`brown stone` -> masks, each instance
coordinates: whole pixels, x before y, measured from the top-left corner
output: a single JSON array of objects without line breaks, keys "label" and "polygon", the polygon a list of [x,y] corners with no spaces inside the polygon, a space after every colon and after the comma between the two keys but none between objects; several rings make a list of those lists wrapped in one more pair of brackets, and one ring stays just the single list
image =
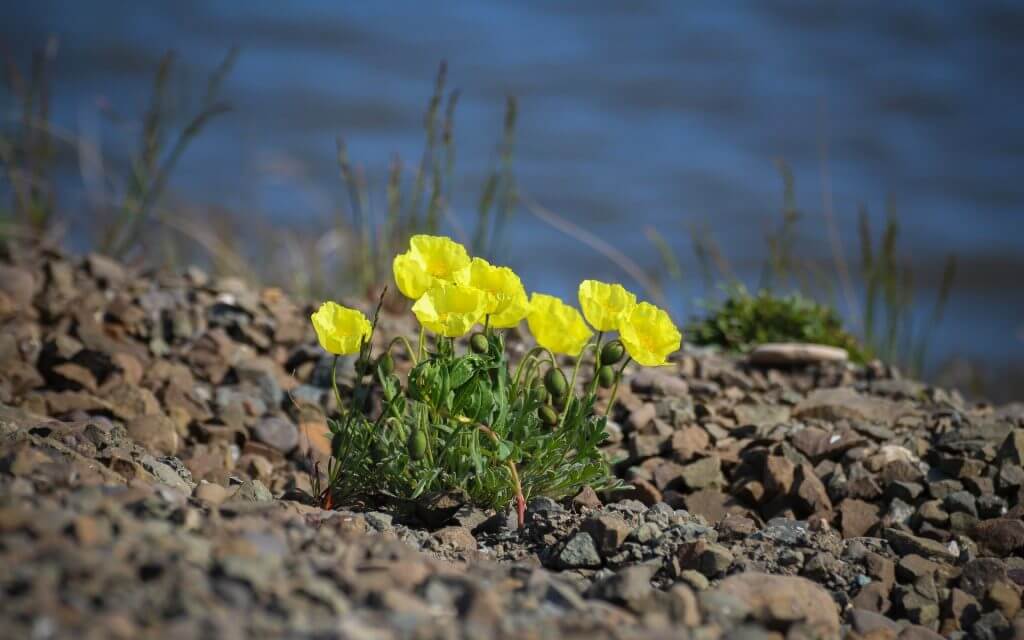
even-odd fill
[{"label": "brown stone", "polygon": [[454,526],[447,526],[433,533],[433,537],[443,544],[450,546],[455,549],[461,551],[477,550],[477,542],[470,531],[464,527]]},{"label": "brown stone", "polygon": [[176,455],[180,445],[180,439],[176,426],[172,420],[163,414],[152,414],[137,417],[131,420],[125,425],[130,437],[156,455]]},{"label": "brown stone", "polygon": [[879,511],[878,507],[870,503],[860,500],[849,498],[840,503],[838,509],[841,531],[844,538],[861,537],[869,534],[879,522]]},{"label": "brown stone", "polygon": [[716,591],[736,598],[749,607],[751,617],[762,623],[773,627],[800,622],[822,637],[839,637],[840,624],[837,609],[830,595],[818,585],[804,578],[748,572],[726,577],[718,587]]},{"label": "brown stone", "polygon": [[611,554],[618,550],[632,531],[632,527],[623,519],[612,515],[604,514],[586,519],[579,528],[591,536],[598,551],[603,554]]},{"label": "brown stone", "polygon": [[817,514],[826,514],[832,511],[832,505],[826,489],[810,465],[805,463],[798,466],[794,475],[794,486],[791,493],[796,508],[806,515]]},{"label": "brown stone", "polygon": [[796,465],[788,459],[782,456],[768,456],[765,460],[763,478],[763,484],[766,496],[771,497],[788,494],[792,488],[794,480]]},{"label": "brown stone", "polygon": [[688,426],[674,432],[671,437],[670,445],[674,458],[680,462],[688,462],[698,455],[707,452],[710,447],[710,439],[706,431],[698,426]]},{"label": "brown stone", "polygon": [[997,557],[1006,557],[1011,555],[1016,551],[1024,546],[1024,524],[1021,520],[1008,518],[996,518],[979,522],[974,527],[972,538],[978,543],[979,551],[984,555],[991,555]]}]

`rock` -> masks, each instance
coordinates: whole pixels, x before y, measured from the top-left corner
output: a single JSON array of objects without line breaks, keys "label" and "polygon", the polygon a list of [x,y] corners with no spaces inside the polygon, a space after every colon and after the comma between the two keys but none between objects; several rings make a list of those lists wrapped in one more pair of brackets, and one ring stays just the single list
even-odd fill
[{"label": "rock", "polygon": [[827,514],[831,512],[832,506],[827,490],[815,474],[813,468],[807,464],[801,464],[796,470],[794,477],[794,485],[791,494],[796,508],[806,515],[817,514]]},{"label": "rock", "polygon": [[953,588],[951,591],[945,607],[946,613],[956,621],[959,628],[965,630],[971,628],[981,615],[981,608],[976,598],[957,588]]},{"label": "rock", "polygon": [[734,561],[734,556],[724,546],[702,540],[691,543],[685,543],[679,547],[677,555],[677,576],[685,569],[696,570],[710,578],[716,577],[727,571]]},{"label": "rock", "polygon": [[197,499],[215,506],[219,505],[226,501],[231,494],[227,488],[217,484],[203,481],[198,484],[193,492],[193,496]]},{"label": "rock", "polygon": [[180,444],[180,438],[175,424],[164,414],[150,414],[137,417],[129,421],[126,426],[127,431],[130,437],[156,455],[177,455]]},{"label": "rock", "polygon": [[415,507],[416,515],[428,528],[438,528],[447,524],[462,507],[469,502],[469,498],[461,489],[430,494],[416,501]]},{"label": "rock", "polygon": [[1019,589],[1010,582],[1003,580],[999,580],[992,584],[986,596],[986,603],[991,607],[1001,612],[1006,619],[1013,619],[1021,609],[1021,594]]},{"label": "rock", "polygon": [[273,500],[273,496],[263,483],[258,480],[252,480],[241,483],[229,498],[228,503],[255,503],[268,502]]},{"label": "rock", "polygon": [[877,525],[879,521],[878,514],[878,507],[862,500],[851,498],[845,500],[840,504],[838,509],[841,531],[844,538],[853,538],[868,535]]},{"label": "rock", "polygon": [[632,529],[622,518],[610,515],[601,515],[586,519],[579,528],[588,535],[600,553],[607,555],[611,554],[618,550],[629,535]]},{"label": "rock", "polygon": [[895,638],[900,630],[900,626],[894,621],[874,611],[854,608],[849,614],[849,621],[854,631],[866,637],[886,637]]},{"label": "rock", "polygon": [[769,427],[788,422],[790,418],[790,408],[782,405],[752,404],[740,404],[732,408],[738,425],[752,425],[756,427]]},{"label": "rock", "polygon": [[688,462],[698,455],[706,453],[710,446],[710,439],[707,433],[703,428],[696,426],[689,426],[674,432],[671,437],[669,445],[674,458],[680,462]]},{"label": "rock", "polygon": [[675,584],[666,593],[666,597],[670,618],[678,625],[684,628],[690,628],[698,626],[701,622],[700,610],[696,595],[690,587],[684,584]]},{"label": "rock", "polygon": [[1010,556],[1018,550],[1024,548],[1024,522],[1018,519],[1004,518],[997,518],[979,522],[974,526],[972,537],[978,544],[980,553],[1002,558]]},{"label": "rock", "polygon": [[735,500],[730,496],[716,489],[705,489],[687,495],[684,499],[687,510],[701,516],[711,523],[716,523],[722,520],[730,513],[730,509],[737,508]]},{"label": "rock", "polygon": [[1024,428],[1019,429],[1014,429],[1011,433],[1007,435],[1001,445],[998,453],[1001,460],[1019,466],[1024,466]]},{"label": "rock", "polygon": [[555,559],[558,566],[565,569],[580,568],[591,568],[601,566],[602,562],[594,541],[588,533],[580,531],[573,535],[558,553]]},{"label": "rock", "polygon": [[715,591],[735,598],[746,605],[754,619],[773,628],[785,628],[794,623],[802,623],[822,637],[839,637],[840,624],[836,607],[828,593],[814,583],[803,578],[749,572],[726,577]]},{"label": "rock", "polygon": [[859,420],[892,425],[901,416],[910,414],[912,410],[910,406],[882,398],[863,395],[848,387],[840,387],[831,389],[818,389],[814,391],[794,409],[794,417],[802,419],[816,419],[834,422],[841,420]]},{"label": "rock", "polygon": [[476,540],[468,528],[457,526],[448,526],[434,532],[432,536],[442,544],[447,545],[459,551],[466,551],[475,550],[478,548]]},{"label": "rock", "polygon": [[915,554],[945,562],[954,562],[959,556],[959,551],[955,551],[952,547],[930,539],[915,536],[893,528],[885,528],[882,535],[892,546],[895,551],[903,555],[910,554]]},{"label": "rock", "polygon": [[721,472],[721,459],[716,455],[711,455],[686,465],[680,471],[680,477],[684,485],[691,490],[698,490],[723,484],[723,480]]},{"label": "rock", "polygon": [[658,568],[655,564],[642,564],[625,568],[606,578],[594,584],[590,591],[590,595],[611,602],[622,605],[635,613],[641,613],[657,606],[657,602],[651,580]]},{"label": "rock", "polygon": [[823,362],[845,362],[849,356],[845,349],[824,345],[809,343],[763,343],[752,350],[748,357],[752,364],[763,365],[784,365],[809,364]]},{"label": "rock", "polygon": [[589,485],[585,485],[580,491],[572,500],[573,506],[577,509],[598,509],[603,506],[601,501],[596,492]]},{"label": "rock", "polygon": [[270,416],[258,421],[253,427],[252,431],[255,438],[282,453],[287,454],[297,447],[299,442],[299,432],[297,427],[290,421],[280,417]]}]

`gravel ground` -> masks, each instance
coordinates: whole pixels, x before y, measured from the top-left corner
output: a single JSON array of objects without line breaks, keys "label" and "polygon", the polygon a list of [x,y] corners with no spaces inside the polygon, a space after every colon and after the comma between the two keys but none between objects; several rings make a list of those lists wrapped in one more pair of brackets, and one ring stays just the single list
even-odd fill
[{"label": "gravel ground", "polygon": [[[346,509],[322,511],[311,497],[310,470],[329,450],[323,413],[336,410],[328,382],[330,359],[319,350],[307,318],[313,307],[290,301],[280,290],[255,291],[236,279],[211,279],[195,268],[182,274],[138,272],[103,257],[0,247],[0,567],[0,635],[22,638],[269,637],[366,638],[532,637],[811,638],[1024,638],[1021,592],[1024,578],[1024,407],[967,403],[956,391],[931,388],[878,363],[865,367],[826,361],[764,366],[710,351],[684,350],[668,368],[630,372],[609,431],[608,453],[625,488],[600,494],[587,489],[570,500],[533,499],[521,530],[513,513],[476,510],[457,495],[436,496],[413,509],[349,504]],[[410,314],[383,314],[378,339],[416,332]]]}]

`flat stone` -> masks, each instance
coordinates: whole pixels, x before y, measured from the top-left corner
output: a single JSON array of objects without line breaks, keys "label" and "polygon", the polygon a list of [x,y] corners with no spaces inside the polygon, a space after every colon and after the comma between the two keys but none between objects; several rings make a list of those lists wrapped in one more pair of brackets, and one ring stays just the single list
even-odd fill
[{"label": "flat stone", "polygon": [[863,395],[848,386],[828,389],[818,389],[814,391],[794,409],[794,416],[801,419],[814,418],[827,421],[852,420],[859,420],[889,424],[893,423],[902,416],[913,412],[912,406],[877,397]]},{"label": "flat stone", "polygon": [[847,350],[837,347],[811,343],[763,343],[752,350],[748,357],[751,363],[761,365],[781,365],[810,364],[824,362],[845,362],[848,358]]},{"label": "flat stone", "polygon": [[266,444],[284,454],[288,454],[298,446],[299,440],[299,430],[290,420],[275,416],[269,416],[260,420],[253,426],[252,433],[257,440]]},{"label": "flat stone", "polygon": [[724,579],[715,591],[734,597],[746,604],[749,609],[749,615],[759,622],[774,627],[800,622],[822,637],[839,637],[840,623],[836,606],[828,592],[809,580],[799,577],[781,576],[752,572],[730,576]]},{"label": "flat stone", "polygon": [[756,427],[768,427],[789,422],[791,411],[789,407],[782,405],[754,404],[740,404],[733,407],[733,412],[738,425],[752,425]]},{"label": "flat stone", "polygon": [[955,562],[959,556],[950,546],[927,538],[920,537],[892,528],[885,528],[882,534],[896,552],[902,555],[913,554],[946,562]]}]

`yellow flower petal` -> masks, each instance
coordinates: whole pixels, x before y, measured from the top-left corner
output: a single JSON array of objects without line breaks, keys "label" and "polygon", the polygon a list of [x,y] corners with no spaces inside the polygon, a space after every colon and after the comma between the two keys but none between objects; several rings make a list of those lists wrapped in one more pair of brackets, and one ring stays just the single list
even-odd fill
[{"label": "yellow flower petal", "polygon": [[579,300],[584,316],[591,326],[600,331],[609,331],[617,329],[620,319],[631,311],[636,304],[636,296],[618,284],[611,284],[593,280],[585,280],[579,284],[578,294]]},{"label": "yellow flower petal", "polygon": [[527,317],[528,325],[539,345],[557,353],[578,356],[592,335],[579,312],[556,297],[543,294],[534,293],[530,302],[530,311]]},{"label": "yellow flower petal", "polygon": [[658,366],[666,364],[668,355],[679,349],[681,344],[681,334],[665,311],[647,302],[641,302],[622,318],[619,324],[620,338],[630,357],[641,365],[648,366]]},{"label": "yellow flower petal", "polygon": [[489,298],[485,314],[490,314],[490,325],[495,328],[509,328],[517,325],[528,313],[529,305],[525,290],[519,277],[508,267],[493,266],[481,258],[473,258],[470,268],[470,285],[485,292]]},{"label": "yellow flower petal", "polygon": [[483,318],[488,298],[484,292],[476,288],[441,282],[426,291],[411,308],[421,324],[432,332],[448,337],[459,337],[466,333]]},{"label": "yellow flower petal", "polygon": [[364,341],[369,338],[371,331],[371,324],[365,315],[360,311],[342,306],[334,302],[323,302],[317,311],[311,315],[311,320],[317,335],[319,343],[327,351],[336,355],[352,354],[358,352]]},{"label": "yellow flower petal", "polygon": [[418,299],[430,288],[439,282],[451,282],[459,284],[468,284],[470,275],[470,260],[465,247],[449,238],[441,236],[415,235],[410,240],[410,249],[405,253],[396,256],[393,262],[394,277],[399,290],[406,296],[412,299]]}]

